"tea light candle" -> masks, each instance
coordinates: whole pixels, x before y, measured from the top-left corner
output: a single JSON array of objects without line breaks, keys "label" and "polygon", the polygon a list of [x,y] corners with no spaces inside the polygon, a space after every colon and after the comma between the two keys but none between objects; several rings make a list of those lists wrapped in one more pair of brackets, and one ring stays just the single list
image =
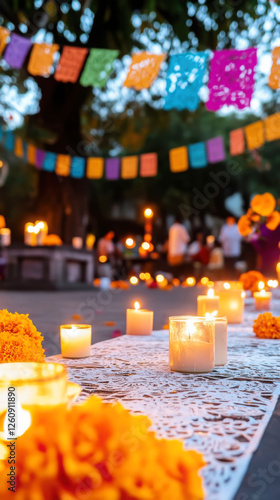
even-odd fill
[{"label": "tea light candle", "polygon": [[255,308],[257,311],[266,310],[270,310],[270,303],[272,295],[272,293],[264,290],[262,288],[262,290],[253,294],[255,301]]},{"label": "tea light candle", "polygon": [[127,309],[126,314],[126,334],[131,335],[140,335],[144,336],[151,335],[153,328],[153,320],[154,312],[148,310],[140,309],[140,305],[139,302],[135,302],[134,309]]},{"label": "tea light candle", "polygon": [[1,246],[5,247],[10,245],[11,243],[11,230],[8,228],[2,228],[0,231],[0,236]]},{"label": "tea light candle", "polygon": [[202,317],[206,315],[208,313],[210,314],[214,312],[219,310],[219,296],[218,296],[214,294],[214,291],[211,287],[208,291],[207,295],[201,295],[197,297],[197,315]]},{"label": "tea light candle", "polygon": [[79,325],[63,325],[60,327],[61,345],[61,353],[63,357],[68,358],[82,358],[90,356],[91,336],[92,330],[90,325]]},{"label": "tea light candle", "polygon": [[214,322],[213,318],[198,317],[192,316],[183,316],[181,317],[173,317],[169,318],[169,362],[171,370],[186,373],[203,373],[210,372],[214,369],[215,363],[215,358],[214,345],[215,337]]},{"label": "tea light candle", "polygon": [[245,293],[242,287],[242,284],[238,282],[222,283],[215,283],[215,293],[219,296],[220,300],[219,305],[219,316],[222,317],[227,316],[227,322],[231,324],[238,324],[243,322],[244,308],[244,303]]}]

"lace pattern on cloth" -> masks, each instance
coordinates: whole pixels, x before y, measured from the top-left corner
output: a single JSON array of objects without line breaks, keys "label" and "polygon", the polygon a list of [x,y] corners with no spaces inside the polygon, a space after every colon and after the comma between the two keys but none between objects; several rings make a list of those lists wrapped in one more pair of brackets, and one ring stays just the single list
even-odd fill
[{"label": "lace pattern on cloth", "polygon": [[252,324],[257,315],[253,310],[253,302],[249,298],[244,325],[229,326],[228,343],[228,364],[224,367],[217,367],[212,373],[191,375],[170,372],[168,360],[168,331],[154,332],[151,337],[124,336],[92,346],[91,357],[84,359],[62,359],[58,356],[47,359],[64,363],[68,368],[70,380],[80,384],[83,388],[81,400],[95,393],[108,402],[119,401],[135,414],[145,414],[153,421],[152,427],[160,437],[175,438],[182,440],[187,449],[197,449],[204,454],[207,464],[202,471],[206,492],[206,498],[210,500],[230,500],[237,491],[253,453],[257,448],[266,426],[272,414],[280,392],[279,356],[280,352],[280,342],[276,340],[257,339],[252,330]]}]

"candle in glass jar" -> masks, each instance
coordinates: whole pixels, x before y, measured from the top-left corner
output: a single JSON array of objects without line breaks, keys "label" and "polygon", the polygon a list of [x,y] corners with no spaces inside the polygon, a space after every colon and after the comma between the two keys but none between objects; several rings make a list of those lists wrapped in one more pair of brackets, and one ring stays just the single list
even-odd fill
[{"label": "candle in glass jar", "polygon": [[91,338],[92,330],[90,325],[79,325],[63,325],[60,327],[61,345],[61,353],[63,357],[68,358],[81,358],[90,356]]},{"label": "candle in glass jar", "polygon": [[219,297],[220,300],[219,305],[219,316],[222,317],[226,316],[228,323],[233,324],[243,323],[244,307],[244,303],[245,293],[242,287],[242,284],[238,282],[228,282],[230,283],[217,282],[215,285],[215,292]]},{"label": "candle in glass jar", "polygon": [[2,228],[0,231],[0,238],[1,246],[5,247],[10,245],[11,243],[11,230],[8,228]]},{"label": "candle in glass jar", "polygon": [[255,301],[255,309],[259,311],[264,310],[270,310],[270,303],[272,295],[272,293],[264,290],[263,289],[258,292],[256,292],[253,294]]},{"label": "candle in glass jar", "polygon": [[139,302],[135,302],[134,309],[127,309],[126,314],[126,334],[131,335],[142,335],[146,336],[152,334],[153,326],[153,318],[154,312],[148,310],[140,309],[140,305]]},{"label": "candle in glass jar", "polygon": [[227,362],[227,317],[214,317],[215,323],[215,366],[224,366]]},{"label": "candle in glass jar", "polygon": [[206,315],[207,313],[210,314],[214,312],[219,310],[219,296],[215,295],[214,291],[211,287],[208,291],[207,295],[201,295],[197,297],[197,315],[202,317]]},{"label": "candle in glass jar", "polygon": [[198,317],[192,316],[183,316],[181,317],[173,317],[169,318],[169,362],[171,370],[186,373],[203,373],[210,372],[214,369],[215,363],[215,358],[214,345],[215,337],[214,322],[213,318]]}]

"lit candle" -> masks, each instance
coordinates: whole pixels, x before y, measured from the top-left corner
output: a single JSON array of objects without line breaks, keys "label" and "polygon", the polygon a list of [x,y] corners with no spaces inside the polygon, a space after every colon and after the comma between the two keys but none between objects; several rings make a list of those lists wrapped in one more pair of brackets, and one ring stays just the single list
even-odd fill
[{"label": "lit candle", "polygon": [[63,357],[68,358],[82,358],[90,356],[91,336],[92,330],[90,325],[79,325],[63,325],[60,327],[61,345],[61,353]]},{"label": "lit candle", "polygon": [[46,222],[44,221],[37,221],[36,220],[34,228],[36,230],[34,231],[37,236],[37,245],[43,246],[45,238],[47,236],[48,232],[48,226]]},{"label": "lit candle", "polygon": [[83,238],[78,236],[72,238],[72,244],[73,248],[78,249],[82,249],[83,247]]},{"label": "lit candle", "polygon": [[4,247],[9,246],[11,243],[11,230],[8,228],[2,228],[0,231],[0,237],[1,245]]},{"label": "lit candle", "polygon": [[191,316],[183,316],[181,317],[173,317],[169,318],[169,362],[171,370],[186,373],[203,373],[210,372],[214,369],[215,363],[215,352],[214,347],[215,337],[214,322],[213,318],[206,318]]},{"label": "lit candle", "polygon": [[233,324],[243,323],[244,309],[244,303],[245,293],[240,282],[233,282],[227,283],[217,282],[215,285],[215,293],[219,296],[220,300],[219,305],[219,316],[222,317],[226,316],[228,323]]},{"label": "lit candle", "polygon": [[35,227],[33,223],[27,223],[25,224],[24,233],[24,241],[25,245],[32,246],[36,246],[37,240],[37,235],[35,231]]},{"label": "lit candle", "polygon": [[270,310],[270,303],[272,295],[272,293],[264,290],[265,289],[261,289],[259,292],[255,292],[253,295],[255,300],[255,306],[256,310],[260,311],[263,310]]},{"label": "lit candle", "polygon": [[208,312],[210,314],[214,312],[219,310],[219,296],[218,296],[214,294],[214,290],[210,288],[208,291],[207,295],[201,295],[197,297],[197,315],[203,317],[201,316],[205,316]]},{"label": "lit candle", "polygon": [[152,334],[153,326],[153,320],[154,312],[148,310],[140,309],[140,305],[139,302],[135,302],[134,309],[127,309],[126,314],[126,333],[129,335],[142,335],[146,336]]}]

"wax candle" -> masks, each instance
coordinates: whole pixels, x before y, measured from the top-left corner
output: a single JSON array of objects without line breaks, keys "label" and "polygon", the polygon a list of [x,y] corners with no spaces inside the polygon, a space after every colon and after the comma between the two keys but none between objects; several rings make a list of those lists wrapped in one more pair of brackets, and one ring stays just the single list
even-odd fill
[{"label": "wax candle", "polygon": [[215,325],[215,366],[224,366],[227,362],[227,317],[214,317]]},{"label": "wax candle", "polygon": [[35,232],[35,227],[33,223],[27,223],[25,224],[24,233],[24,241],[25,245],[32,246],[36,246],[37,242],[37,235]]},{"label": "wax candle", "polygon": [[5,247],[10,245],[11,243],[11,230],[8,228],[2,228],[0,231],[0,238],[1,246]]},{"label": "wax candle", "polygon": [[126,333],[129,335],[142,335],[146,336],[152,334],[153,326],[153,320],[154,312],[148,310],[140,309],[140,305],[139,302],[135,302],[134,309],[127,309],[126,314]]},{"label": "wax candle", "polygon": [[201,295],[197,297],[197,315],[202,317],[206,315],[208,313],[210,314],[216,311],[218,312],[219,308],[219,296],[215,295],[214,291],[211,287],[208,291],[207,295]]},{"label": "wax candle", "polygon": [[264,310],[270,310],[270,303],[272,295],[272,293],[264,290],[263,289],[258,292],[256,292],[253,294],[255,301],[255,309],[259,311]]},{"label": "wax candle", "polygon": [[72,238],[72,244],[73,248],[78,249],[82,249],[83,247],[83,239],[84,238],[80,237],[77,236]]},{"label": "wax candle", "polygon": [[238,282],[216,282],[215,285],[215,293],[219,296],[220,300],[219,305],[219,311],[218,315],[222,317],[226,316],[228,323],[233,324],[243,323],[244,307],[244,301],[245,293],[242,287],[242,284]]},{"label": "wax candle", "polygon": [[198,317],[192,316],[183,316],[179,317],[169,317],[169,362],[171,370],[186,373],[203,373],[210,372],[214,369],[215,363],[215,358],[214,343],[215,339],[214,322],[213,318]]},{"label": "wax candle", "polygon": [[90,325],[79,325],[63,325],[60,327],[61,343],[61,352],[63,357],[68,358],[81,358],[90,356],[91,336],[92,330]]}]

